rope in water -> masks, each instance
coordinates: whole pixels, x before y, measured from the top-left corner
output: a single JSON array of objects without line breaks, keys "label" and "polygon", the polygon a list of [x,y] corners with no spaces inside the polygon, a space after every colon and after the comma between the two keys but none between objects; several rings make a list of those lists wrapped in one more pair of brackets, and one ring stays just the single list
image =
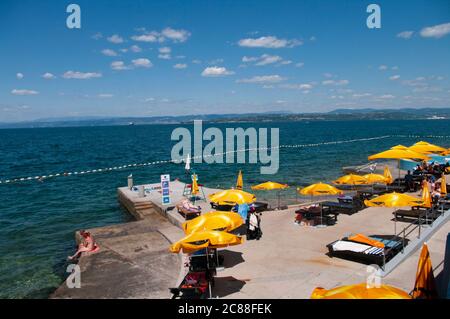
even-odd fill
[{"label": "rope in water", "polygon": [[[44,175],[40,175],[0,180],[0,185],[7,184],[30,181],[35,180],[42,181],[46,179],[60,177],[75,176],[114,171],[125,169],[132,169],[162,164],[175,163],[180,163],[180,160],[162,160],[143,163],[136,163],[97,169],[75,171]],[[443,136],[429,135],[425,136],[413,135],[385,135],[383,136],[371,137],[355,139],[323,142],[319,143],[299,144],[287,144],[276,146],[256,148],[249,148],[224,152],[209,155],[193,156],[192,159],[227,155],[225,154],[251,151],[290,148],[302,148],[315,147],[327,145],[333,145],[346,143],[350,143],[391,138],[450,138],[450,136]]]}]

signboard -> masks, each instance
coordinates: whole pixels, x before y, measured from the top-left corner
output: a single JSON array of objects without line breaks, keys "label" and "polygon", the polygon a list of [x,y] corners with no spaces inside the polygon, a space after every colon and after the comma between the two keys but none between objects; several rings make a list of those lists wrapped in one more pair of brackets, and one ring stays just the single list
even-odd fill
[{"label": "signboard", "polygon": [[161,176],[162,203],[164,205],[169,205],[170,203],[170,175],[166,174]]}]

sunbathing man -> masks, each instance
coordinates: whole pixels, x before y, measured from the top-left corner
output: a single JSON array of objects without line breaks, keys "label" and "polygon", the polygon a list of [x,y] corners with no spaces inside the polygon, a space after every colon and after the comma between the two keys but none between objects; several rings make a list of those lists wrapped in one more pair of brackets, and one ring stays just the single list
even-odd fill
[{"label": "sunbathing man", "polygon": [[78,244],[78,249],[74,255],[68,257],[69,261],[79,257],[84,252],[97,252],[99,249],[99,247],[95,242],[91,234],[90,233],[83,230],[79,231],[83,239],[82,243]]},{"label": "sunbathing man", "polygon": [[183,209],[184,209],[190,212],[199,213],[201,212],[201,208],[200,206],[196,206],[191,203],[188,199],[184,199],[181,204],[182,204]]}]

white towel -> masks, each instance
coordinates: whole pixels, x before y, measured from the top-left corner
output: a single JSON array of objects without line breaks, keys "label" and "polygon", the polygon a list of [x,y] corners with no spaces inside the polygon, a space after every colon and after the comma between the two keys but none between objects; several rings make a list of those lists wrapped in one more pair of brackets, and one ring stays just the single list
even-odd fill
[{"label": "white towel", "polygon": [[336,241],[332,246],[334,251],[344,251],[363,252],[368,249],[372,248],[371,246],[352,242],[344,241]]}]

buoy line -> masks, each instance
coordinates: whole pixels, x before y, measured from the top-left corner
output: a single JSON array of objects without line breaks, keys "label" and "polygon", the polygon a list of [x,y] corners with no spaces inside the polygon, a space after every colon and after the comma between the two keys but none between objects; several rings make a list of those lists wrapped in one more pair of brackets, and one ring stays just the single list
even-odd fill
[{"label": "buoy line", "polygon": [[[37,180],[42,181],[50,178],[61,177],[84,175],[98,173],[115,171],[125,169],[138,168],[162,164],[175,163],[181,163],[177,160],[158,160],[160,161],[155,161],[143,163],[136,163],[116,166],[105,168],[86,170],[82,170],[52,174],[23,177],[0,180],[0,185]],[[271,147],[253,148],[249,148],[224,152],[220,153],[216,153],[213,155],[197,156],[193,156],[192,159],[200,158],[202,157],[221,156],[232,153],[262,150],[292,148],[302,148],[315,147],[327,145],[332,145],[358,142],[391,138],[450,138],[450,136],[436,135],[429,135],[425,136],[415,135],[386,135],[382,136],[352,139],[348,140],[330,141],[317,143],[299,144],[285,144]]]}]

